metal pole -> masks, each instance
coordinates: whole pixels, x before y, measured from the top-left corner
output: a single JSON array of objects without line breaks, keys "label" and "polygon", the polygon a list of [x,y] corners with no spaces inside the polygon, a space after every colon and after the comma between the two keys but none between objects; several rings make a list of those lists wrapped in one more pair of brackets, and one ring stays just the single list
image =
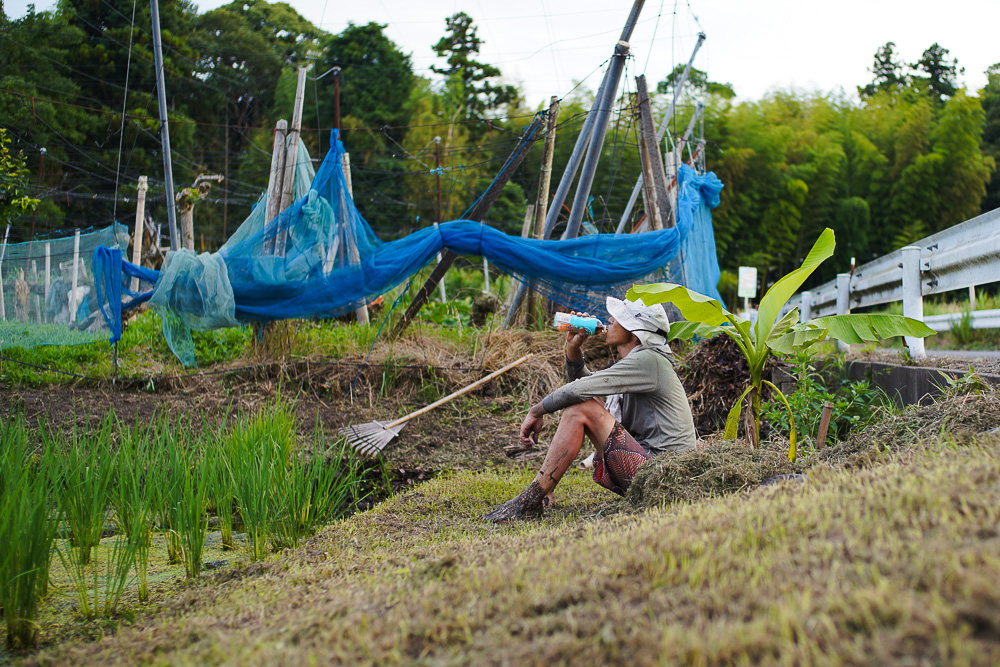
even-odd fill
[{"label": "metal pole", "polygon": [[339,79],[341,71],[341,67],[335,67],[331,70],[334,76],[334,127],[339,130],[341,126],[340,111],[340,86]]},{"label": "metal pole", "polygon": [[436,176],[436,193],[437,197],[436,212],[436,222],[442,222],[441,189],[441,155],[440,142],[441,138],[435,135],[434,139],[436,154],[436,168],[435,172]]},{"label": "metal pole", "polygon": [[[675,87],[675,92],[667,111],[657,131],[657,144],[661,140],[674,113],[675,108],[681,92],[689,76],[695,58],[706,37],[704,33],[699,33],[698,40],[690,58],[684,69],[680,79]],[[640,173],[615,234],[621,234],[623,230],[635,204],[642,186],[642,177]]]},{"label": "metal pole", "polygon": [[547,212],[542,239],[549,239],[557,221],[561,209],[584,156],[585,149],[588,144],[596,115],[596,111],[604,96],[610,70],[610,67],[605,75],[594,99],[594,104],[587,116],[565,169]]},{"label": "metal pole", "polygon": [[615,53],[609,69],[609,75],[604,97],[598,110],[587,153],[585,158],[566,230],[563,235],[564,239],[574,238],[578,235],[589,194],[595,175],[614,102],[617,95],[618,85],[629,49],[628,43],[620,40],[615,47]]},{"label": "metal pole", "polygon": [[[851,275],[848,273],[838,273],[836,279],[837,292],[836,305],[837,315],[844,315],[850,313],[850,305],[849,301],[850,295],[850,281]],[[850,348],[849,344],[838,340],[837,345],[838,351],[842,353],[848,352]]]},{"label": "metal pole", "polygon": [[154,62],[156,71],[159,112],[161,124],[161,141],[165,174],[167,211],[171,245],[171,251],[177,251],[180,246],[176,220],[174,188],[172,173],[171,153],[163,65],[160,21],[158,5],[158,0],[150,0],[152,19]]},{"label": "metal pole", "polygon": [[[920,268],[920,246],[908,246],[901,249],[902,259],[902,278],[903,312],[904,316],[923,321],[923,310]],[[904,337],[912,359],[919,360],[926,358],[924,339],[915,337]]]}]

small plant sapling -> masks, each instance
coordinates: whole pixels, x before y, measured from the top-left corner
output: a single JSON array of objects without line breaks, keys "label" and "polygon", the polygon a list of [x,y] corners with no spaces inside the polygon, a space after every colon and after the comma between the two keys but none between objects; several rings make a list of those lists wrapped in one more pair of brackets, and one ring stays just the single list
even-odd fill
[{"label": "small plant sapling", "polygon": [[798,308],[792,309],[779,319],[780,311],[819,265],[833,254],[835,243],[834,231],[826,229],[815,243],[801,266],[777,281],[761,299],[756,326],[744,317],[726,310],[719,301],[677,284],[665,283],[632,286],[627,298],[641,300],[648,305],[659,303],[673,303],[687,321],[675,323],[670,328],[670,338],[688,339],[696,335],[713,336],[721,333],[731,337],[745,356],[751,371],[748,386],[730,411],[726,421],[725,438],[736,438],[745,399],[749,407],[745,422],[745,431],[752,447],[759,443],[761,399],[764,386],[769,387],[788,410],[790,425],[788,458],[794,462],[797,455],[794,416],[786,397],[773,383],[763,377],[765,362],[772,353],[788,354],[797,349],[804,349],[828,336],[850,344],[876,341],[882,338],[900,336],[925,337],[936,333],[920,321],[896,315],[856,314],[827,316],[800,323]]}]

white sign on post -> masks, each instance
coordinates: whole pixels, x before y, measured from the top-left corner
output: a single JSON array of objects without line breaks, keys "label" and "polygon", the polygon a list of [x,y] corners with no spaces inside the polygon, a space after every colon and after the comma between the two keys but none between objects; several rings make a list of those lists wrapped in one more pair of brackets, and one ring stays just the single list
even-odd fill
[{"label": "white sign on post", "polygon": [[757,293],[757,271],[756,267],[747,267],[739,266],[738,283],[738,297],[745,298],[755,298]]}]

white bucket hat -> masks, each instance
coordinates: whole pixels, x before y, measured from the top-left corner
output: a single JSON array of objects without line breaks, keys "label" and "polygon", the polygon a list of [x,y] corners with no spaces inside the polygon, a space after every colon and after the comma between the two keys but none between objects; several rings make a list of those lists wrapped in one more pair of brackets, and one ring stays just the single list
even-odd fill
[{"label": "white bucket hat", "polygon": [[649,307],[640,301],[621,300],[609,296],[606,300],[606,307],[611,316],[627,330],[635,334],[642,344],[663,344],[667,341],[670,322],[665,310],[660,303]]}]

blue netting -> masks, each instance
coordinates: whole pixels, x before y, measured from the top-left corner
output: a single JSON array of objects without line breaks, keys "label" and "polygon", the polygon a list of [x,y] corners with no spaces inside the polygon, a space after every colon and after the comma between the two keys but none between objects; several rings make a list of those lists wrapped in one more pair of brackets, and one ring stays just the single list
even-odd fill
[{"label": "blue netting", "polygon": [[[496,267],[531,285],[551,300],[575,309],[603,314],[606,294],[622,295],[634,282],[656,280],[679,281],[714,297],[719,274],[709,209],[717,205],[722,183],[711,173],[701,176],[684,166],[678,179],[680,190],[676,228],[627,235],[596,234],[565,241],[540,241],[509,236],[483,223],[462,219],[419,230],[402,239],[384,242],[377,238],[350,198],[342,168],[344,150],[335,130],[331,149],[306,189],[310,174],[308,154],[300,149],[295,191],[304,194],[280,215],[265,224],[262,217],[267,202],[261,199],[251,216],[218,253],[170,252],[157,276],[151,296],[125,290],[132,298],[147,298],[163,319],[165,337],[184,364],[194,364],[190,332],[252,322],[345,315],[407,280],[447,248],[460,255],[484,256]],[[105,275],[115,275],[111,265]]]}]

